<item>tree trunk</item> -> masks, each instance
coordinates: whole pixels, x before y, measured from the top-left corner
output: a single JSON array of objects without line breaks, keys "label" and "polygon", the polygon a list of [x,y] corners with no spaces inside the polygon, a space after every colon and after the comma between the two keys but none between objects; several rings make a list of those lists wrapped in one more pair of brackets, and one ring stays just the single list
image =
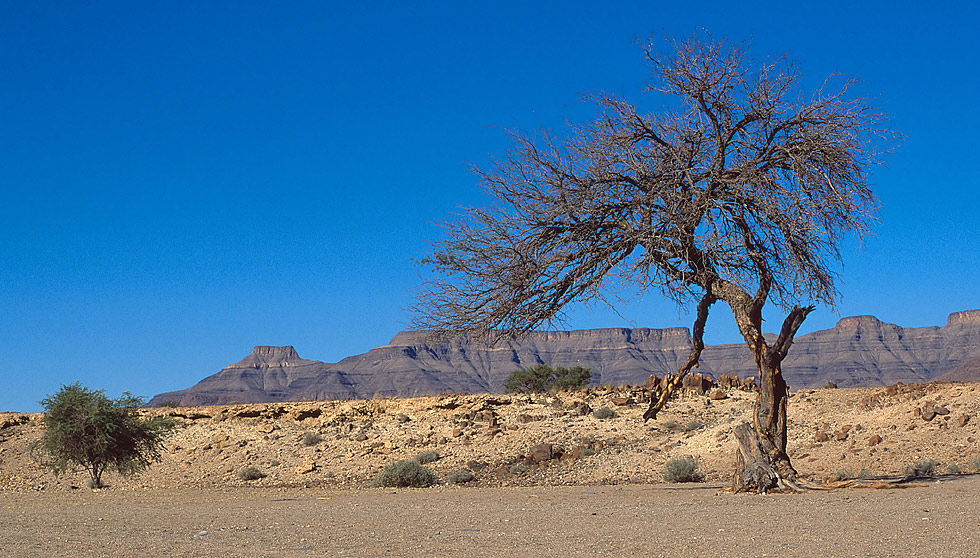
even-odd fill
[{"label": "tree trunk", "polygon": [[759,392],[756,402],[751,426],[745,423],[736,428],[735,434],[739,444],[733,478],[733,488],[737,491],[752,490],[760,493],[779,488],[792,487],[797,475],[787,453],[787,429],[786,408],[788,388],[781,371],[781,363],[785,358],[796,332],[813,307],[794,307],[785,320],[779,337],[771,347],[767,345],[760,331],[749,344],[755,360],[759,379]]}]

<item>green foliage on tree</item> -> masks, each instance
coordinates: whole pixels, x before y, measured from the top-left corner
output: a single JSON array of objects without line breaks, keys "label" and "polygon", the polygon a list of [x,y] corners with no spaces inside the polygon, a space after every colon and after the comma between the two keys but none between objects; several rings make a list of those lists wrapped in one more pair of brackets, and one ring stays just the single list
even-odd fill
[{"label": "green foliage on tree", "polygon": [[539,393],[554,390],[563,390],[582,389],[588,386],[591,376],[590,369],[579,366],[568,368],[560,366],[553,369],[549,365],[541,364],[525,370],[520,369],[513,372],[504,383],[506,393]]},{"label": "green foliage on tree", "polygon": [[111,399],[105,395],[104,390],[91,390],[76,383],[71,385],[63,385],[60,391],[42,400],[45,411],[43,420],[45,428],[44,434],[32,447],[32,451],[48,457],[44,464],[57,474],[78,468],[89,472],[91,488],[102,488],[102,474],[111,468],[122,474],[134,474],[145,470],[152,461],[159,461],[164,438],[177,426],[173,419],[166,417],[141,418],[135,410],[146,401],[127,392],[117,399]]}]

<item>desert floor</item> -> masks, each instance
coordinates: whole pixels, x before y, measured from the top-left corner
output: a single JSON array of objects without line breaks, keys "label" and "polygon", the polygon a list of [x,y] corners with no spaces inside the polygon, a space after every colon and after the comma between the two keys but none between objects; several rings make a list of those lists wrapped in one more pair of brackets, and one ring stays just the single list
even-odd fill
[{"label": "desert floor", "polygon": [[980,475],[963,475],[900,489],[853,488],[795,494],[746,495],[730,493],[713,484],[661,485],[403,489],[194,488],[5,493],[0,508],[0,555],[9,556],[585,556],[597,555],[646,556],[840,556],[963,557],[980,555],[975,533],[980,529]]}]

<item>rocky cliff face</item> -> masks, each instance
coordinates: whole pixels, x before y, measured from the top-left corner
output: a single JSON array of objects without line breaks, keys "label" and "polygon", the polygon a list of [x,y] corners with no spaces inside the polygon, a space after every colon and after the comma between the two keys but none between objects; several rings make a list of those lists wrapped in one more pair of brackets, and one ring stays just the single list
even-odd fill
[{"label": "rocky cliff face", "polygon": [[[451,392],[459,393],[500,392],[507,376],[515,369],[544,363],[554,366],[583,366],[591,369],[593,384],[642,384],[650,374],[662,375],[676,371],[691,349],[691,335],[686,328],[652,329],[603,329],[537,332],[490,347],[461,337],[443,341],[432,341],[419,332],[400,332],[388,344],[333,364],[300,358],[293,347],[256,347],[249,356],[187,389],[158,395],[149,402],[153,406],[170,400],[186,405],[337,399],[382,396],[413,396]],[[943,327],[903,328],[868,315],[842,318],[834,328],[798,337],[782,367],[792,389],[819,386],[831,380],[841,387],[930,381],[980,358],[980,310],[952,313]],[[706,346],[699,371],[708,374],[755,375],[755,367],[743,344]]]}]

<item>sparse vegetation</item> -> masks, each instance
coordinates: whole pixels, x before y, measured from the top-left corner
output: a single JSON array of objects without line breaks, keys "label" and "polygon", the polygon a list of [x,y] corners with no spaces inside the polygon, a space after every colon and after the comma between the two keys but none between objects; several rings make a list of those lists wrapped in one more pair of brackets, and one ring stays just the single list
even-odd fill
[{"label": "sparse vegetation", "polygon": [[409,416],[404,413],[399,412],[395,417],[398,422],[403,423],[409,422],[411,420]]},{"label": "sparse vegetation", "polygon": [[590,369],[577,366],[570,368],[559,366],[554,369],[548,365],[543,364],[527,369],[516,370],[503,382],[506,393],[539,393],[551,391],[582,389],[588,386],[591,375]]},{"label": "sparse vegetation", "polygon": [[959,464],[954,463],[949,465],[946,467],[947,473],[957,475],[955,474],[959,474],[963,471],[962,470]]},{"label": "sparse vegetation", "polygon": [[456,471],[447,476],[447,482],[454,484],[462,484],[476,480],[474,474],[470,471],[466,469],[462,469],[457,471]]},{"label": "sparse vegetation", "polygon": [[689,421],[685,426],[684,430],[687,432],[692,432],[702,428],[704,424],[698,421]]},{"label": "sparse vegetation", "polygon": [[912,465],[906,467],[905,472],[906,476],[915,477],[928,477],[934,475],[939,464],[937,461],[929,459],[917,461]]},{"label": "sparse vegetation", "polygon": [[434,450],[428,450],[430,451],[425,451],[417,455],[414,460],[420,464],[427,464],[439,460],[441,456],[438,451]]},{"label": "sparse vegetation", "polygon": [[616,411],[607,406],[604,406],[597,409],[593,412],[593,416],[598,419],[609,419],[616,418],[619,416]]},{"label": "sparse vegetation", "polygon": [[838,481],[842,481],[850,479],[855,478],[854,474],[850,471],[846,469],[842,469],[831,475],[831,480]]},{"label": "sparse vegetation", "polygon": [[322,441],[322,437],[319,433],[311,431],[307,431],[302,435],[301,440],[302,445],[309,447],[314,446],[318,444]]},{"label": "sparse vegetation", "polygon": [[166,408],[175,408],[180,406],[179,402],[175,400],[166,400],[161,402],[156,406]]},{"label": "sparse vegetation", "polygon": [[420,488],[432,486],[438,482],[436,475],[430,470],[415,460],[406,460],[393,463],[385,467],[369,485],[375,487],[416,487]]},{"label": "sparse vegetation", "polygon": [[969,465],[971,470],[975,472],[980,472],[980,458],[975,458],[970,461]]},{"label": "sparse vegetation", "polygon": [[91,390],[76,383],[71,385],[64,385],[60,391],[42,400],[45,411],[43,420],[45,428],[44,434],[31,448],[31,453],[45,456],[50,460],[42,463],[57,474],[78,467],[90,473],[89,486],[93,488],[103,488],[102,475],[108,469],[113,469],[122,474],[134,474],[145,470],[151,462],[160,460],[164,440],[177,425],[168,417],[141,418],[136,410],[146,401],[127,392],[117,399],[109,399],[102,390]]},{"label": "sparse vegetation", "polygon": [[251,481],[258,480],[267,476],[256,467],[252,466],[247,466],[240,470],[238,474],[239,479],[245,481]]},{"label": "sparse vegetation", "polygon": [[697,460],[692,456],[681,457],[670,459],[666,464],[664,475],[664,480],[671,483],[694,482],[702,482],[705,476],[698,470],[699,466]]},{"label": "sparse vegetation", "polygon": [[673,431],[680,431],[684,429],[681,424],[675,421],[668,421],[663,423],[662,427],[666,430]]}]

